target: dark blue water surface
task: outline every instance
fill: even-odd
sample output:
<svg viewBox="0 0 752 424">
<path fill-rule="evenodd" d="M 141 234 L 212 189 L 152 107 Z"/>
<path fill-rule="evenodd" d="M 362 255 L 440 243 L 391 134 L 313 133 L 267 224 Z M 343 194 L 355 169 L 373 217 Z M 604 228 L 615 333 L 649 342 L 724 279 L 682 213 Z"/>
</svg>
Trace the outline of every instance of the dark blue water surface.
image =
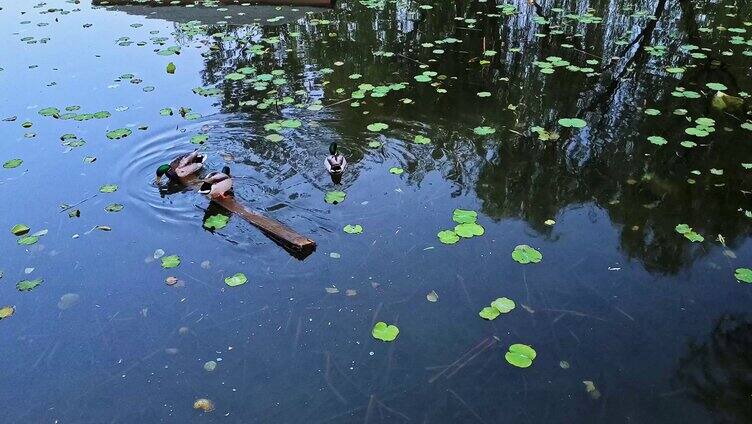
<svg viewBox="0 0 752 424">
<path fill-rule="evenodd" d="M 752 286 L 736 280 L 736 268 L 752 268 L 752 169 L 752 98 L 752 7 L 743 1 L 555 0 L 527 3 L 344 0 L 331 10 L 184 2 L 168 6 L 132 1 L 0 1 L 0 163 L 22 158 L 20 167 L 0 170 L 0 306 L 15 306 L 15 314 L 0 321 L 0 396 L 3 423 L 588 423 L 752 423 Z M 195 147 L 208 153 L 207 169 L 232 168 L 236 200 L 281 221 L 318 242 L 316 253 L 298 260 L 237 215 L 215 233 L 202 228 L 205 217 L 223 211 L 192 190 L 163 193 L 152 183 L 156 167 Z M 453 209 L 474 209 L 486 234 L 445 246 L 436 235 L 454 227 Z M 323 166 L 330 142 L 337 142 L 350 164 L 340 186 L 332 183 Z M 538 352 L 531 368 L 516 368 L 504 359 L 513 343 L 529 344 Z M 483 321 L 477 313 L 499 296 L 515 300 L 517 308 L 493 321 Z M 399 325 L 400 334 L 392 344 L 374 340 L 370 331 L 377 320 Z M 531 245 L 544 255 L 539 264 L 516 264 L 510 253 L 519 244 Z M 33 245 L 20 245 L 10 230 L 17 223 L 48 232 Z M 711 100 L 719 89 L 742 103 L 719 112 Z M 700 117 L 714 121 L 704 137 L 686 132 Z M 179 268 L 163 269 L 157 251 L 182 258 Z M 281 141 L 266 138 L 280 120 L 292 120 Z M 677 224 L 688 224 L 705 241 L 692 242 L 676 231 Z M 216 410 L 206 413 L 192 408 L 196 398 L 213 400 Z M 229 288 L 223 279 L 242 271 L 249 283 Z M 346 191 L 342 204 L 324 203 L 325 192 Z M 41 278 L 43 283 L 30 291 L 17 291 L 16 283 Z M 564 128 L 561 118 L 582 118 L 584 128 Z M 62 135 L 73 134 L 85 145 L 63 146 Z M 360 236 L 343 233 L 346 224 L 363 225 Z M 132 132 L 113 141 L 106 134 L 122 127 Z M 103 184 L 118 184 L 115 193 L 100 193 Z M 492 127 L 494 134 L 476 135 L 475 127 Z M 232 74 L 243 67 L 249 75 L 237 82 Z M 54 117 L 38 113 L 51 106 L 61 111 Z M 541 141 L 534 126 L 555 134 Z M 377 133 L 366 126 L 381 122 L 389 127 Z M 104 211 L 112 202 L 125 206 L 121 212 Z M 209 137 L 201 146 L 190 142 L 200 133 Z M 416 134 L 431 138 L 429 145 L 414 143 Z M 666 145 L 650 143 L 650 136 L 664 137 Z M 83 119 L 102 110 L 106 118 Z"/>
</svg>

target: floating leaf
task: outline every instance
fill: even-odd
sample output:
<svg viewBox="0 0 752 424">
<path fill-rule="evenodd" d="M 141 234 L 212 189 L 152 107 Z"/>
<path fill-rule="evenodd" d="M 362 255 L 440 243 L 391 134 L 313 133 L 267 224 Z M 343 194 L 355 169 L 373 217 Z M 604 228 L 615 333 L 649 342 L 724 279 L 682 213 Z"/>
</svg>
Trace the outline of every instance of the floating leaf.
<svg viewBox="0 0 752 424">
<path fill-rule="evenodd" d="M 668 143 L 668 142 L 664 137 L 658 136 L 652 136 L 648 137 L 648 139 L 652 144 L 659 145 L 664 145 Z"/>
<path fill-rule="evenodd" d="M 19 236 L 23 235 L 29 232 L 30 228 L 24 224 L 16 224 L 10 230 L 14 235 Z"/>
<path fill-rule="evenodd" d="M 375 123 L 369 124 L 367 127 L 368 130 L 374 132 L 379 132 L 383 130 L 390 128 L 387 124 L 379 122 Z"/>
<path fill-rule="evenodd" d="M 7 161 L 3 164 L 3 168 L 8 169 L 16 168 L 16 167 L 20 166 L 23 162 L 23 160 L 16 158 L 18 159 L 12 159 Z"/>
<path fill-rule="evenodd" d="M 442 230 L 444 231 L 440 231 L 437 235 L 441 243 L 448 244 L 453 244 L 459 241 L 460 238 L 454 231 L 450 230 Z"/>
<path fill-rule="evenodd" d="M 166 67 L 166 72 L 169 74 L 174 74 L 176 70 L 176 65 L 172 62 L 170 62 Z"/>
<path fill-rule="evenodd" d="M 484 228 L 480 225 L 476 223 L 472 222 L 473 223 L 465 223 L 459 224 L 454 228 L 454 232 L 459 236 L 465 238 L 470 238 L 474 236 L 482 236 L 485 232 Z"/>
<path fill-rule="evenodd" d="M 221 214 L 217 214 L 215 215 L 209 216 L 203 224 L 204 227 L 211 230 L 219 230 L 223 228 L 227 225 L 229 221 L 229 217 L 225 215 Z"/>
<path fill-rule="evenodd" d="M 113 203 L 106 206 L 105 209 L 108 212 L 119 212 L 123 210 L 124 206 L 124 205 L 116 203 Z"/>
<path fill-rule="evenodd" d="M 181 261 L 178 255 L 170 255 L 170 256 L 166 256 L 161 258 L 161 266 L 166 269 L 178 267 L 180 265 Z"/>
<path fill-rule="evenodd" d="M 737 268 L 735 271 L 735 277 L 738 281 L 752 284 L 752 269 L 748 268 Z"/>
<path fill-rule="evenodd" d="M 717 91 L 724 91 L 728 89 L 728 87 L 723 84 L 714 82 L 710 82 L 712 83 L 706 83 L 706 87 L 707 87 L 712 90 Z"/>
<path fill-rule="evenodd" d="M 112 193 L 118 190 L 118 185 L 114 184 L 105 184 L 107 185 L 102 185 L 99 190 L 102 193 Z"/>
<path fill-rule="evenodd" d="M 493 307 L 488 306 L 490 307 L 485 307 L 479 312 L 479 316 L 484 319 L 489 320 L 493 320 L 499 316 L 500 314 L 499 310 Z"/>
<path fill-rule="evenodd" d="M 355 224 L 357 225 L 346 225 L 343 229 L 344 232 L 350 234 L 361 234 L 363 230 L 363 226 Z"/>
<path fill-rule="evenodd" d="M 434 303 L 438 301 L 438 294 L 433 290 L 426 295 L 427 300 L 430 302 Z"/>
<path fill-rule="evenodd" d="M 431 140 L 431 139 L 422 135 L 416 135 L 414 138 L 414 142 L 417 144 L 430 144 Z"/>
<path fill-rule="evenodd" d="M 20 245 L 32 245 L 38 242 L 39 238 L 38 236 L 31 235 L 29 236 L 25 236 L 18 239 L 17 242 Z"/>
<path fill-rule="evenodd" d="M 4 307 L 0 307 L 0 320 L 13 316 L 15 312 L 15 307 L 11 306 L 2 306 Z"/>
<path fill-rule="evenodd" d="M 248 281 L 246 276 L 242 273 L 236 273 L 236 274 L 230 277 L 225 278 L 225 282 L 228 286 L 233 287 L 245 284 Z"/>
<path fill-rule="evenodd" d="M 475 223 L 477 220 L 477 212 L 472 210 L 454 209 L 453 214 L 453 218 L 452 216 L 453 221 L 459 224 L 470 223 Z"/>
<path fill-rule="evenodd" d="M 399 175 L 403 173 L 404 171 L 402 168 L 398 167 L 391 167 L 389 170 L 390 173 L 395 175 Z"/>
<path fill-rule="evenodd" d="M 395 340 L 399 333 L 398 327 L 394 325 L 389 325 L 382 321 L 376 323 L 372 330 L 372 336 L 377 339 L 386 342 L 390 342 Z"/>
<path fill-rule="evenodd" d="M 587 125 L 586 121 L 583 120 L 578 118 L 563 118 L 558 120 L 558 122 L 561 126 L 571 128 L 583 128 Z"/>
<path fill-rule="evenodd" d="M 513 310 L 516 306 L 515 302 L 505 297 L 501 297 L 503 298 L 498 298 L 492 302 L 491 301 L 491 306 L 498 310 L 499 312 L 503 313 L 507 313 Z"/>
<path fill-rule="evenodd" d="M 517 245 L 512 253 L 512 258 L 517 262 L 522 264 L 535 263 L 539 263 L 542 259 L 542 254 L 537 250 L 533 248 L 528 245 Z"/>
<path fill-rule="evenodd" d="M 475 127 L 473 130 L 475 134 L 480 135 L 490 135 L 495 133 L 496 131 L 495 129 L 490 127 L 484 126 L 478 126 L 480 127 Z"/>
<path fill-rule="evenodd" d="M 510 364 L 520 368 L 526 368 L 532 365 L 533 360 L 536 358 L 537 354 L 535 350 L 530 346 L 522 344 L 514 344 L 509 347 L 508 351 L 505 355 L 505 358 Z"/>
<path fill-rule="evenodd" d="M 127 128 L 120 128 L 115 130 L 109 131 L 106 134 L 106 135 L 108 139 L 121 139 L 126 137 L 132 134 L 131 130 Z"/>
<path fill-rule="evenodd" d="M 18 291 L 30 291 L 34 289 L 41 284 L 45 280 L 41 279 L 37 279 L 33 280 L 23 280 L 16 284 L 16 287 Z"/>
<path fill-rule="evenodd" d="M 324 199 L 326 203 L 335 204 L 341 203 L 341 202 L 345 200 L 346 196 L 346 193 L 342 191 L 330 191 L 325 194 L 325 199 Z"/>
<path fill-rule="evenodd" d="M 191 137 L 190 142 L 193 144 L 202 144 L 209 140 L 209 135 L 207 134 L 198 134 Z"/>
</svg>

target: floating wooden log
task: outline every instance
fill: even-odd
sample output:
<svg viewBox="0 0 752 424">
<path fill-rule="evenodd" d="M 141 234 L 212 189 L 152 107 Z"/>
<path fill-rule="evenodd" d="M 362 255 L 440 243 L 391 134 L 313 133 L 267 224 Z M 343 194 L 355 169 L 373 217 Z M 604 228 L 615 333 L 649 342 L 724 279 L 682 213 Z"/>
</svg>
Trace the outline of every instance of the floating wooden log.
<svg viewBox="0 0 752 424">
<path fill-rule="evenodd" d="M 253 211 L 241 203 L 236 200 L 234 196 L 229 196 L 225 198 L 211 199 L 211 201 L 221 206 L 230 212 L 240 216 L 250 223 L 264 232 L 264 234 L 293 255 L 295 257 L 302 260 L 311 254 L 316 250 L 316 245 L 315 241 L 300 234 L 278 221 L 274 219 Z M 201 187 L 203 181 L 190 177 L 182 180 L 184 184 L 197 190 Z"/>
</svg>

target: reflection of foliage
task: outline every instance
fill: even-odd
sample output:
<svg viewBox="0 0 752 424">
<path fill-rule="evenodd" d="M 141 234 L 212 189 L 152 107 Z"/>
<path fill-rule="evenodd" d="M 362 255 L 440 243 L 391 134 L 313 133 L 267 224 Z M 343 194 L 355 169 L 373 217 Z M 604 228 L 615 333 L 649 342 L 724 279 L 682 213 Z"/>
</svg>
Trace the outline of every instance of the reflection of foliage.
<svg viewBox="0 0 752 424">
<path fill-rule="evenodd" d="M 752 409 L 749 404 L 752 391 L 752 329 L 752 320 L 749 316 L 737 315 L 727 315 L 720 318 L 707 342 L 689 344 L 689 353 L 681 360 L 677 373 L 678 383 L 687 390 L 692 399 L 704 405 L 716 418 L 716 422 L 731 423 L 745 423 L 752 422 Z"/>
<path fill-rule="evenodd" d="M 223 110 L 251 112 L 255 118 L 241 124 L 264 136 L 263 125 L 284 118 L 301 119 L 310 139 L 347 141 L 348 161 L 355 166 L 362 160 L 383 161 L 395 151 L 366 147 L 380 136 L 363 132 L 368 124 L 384 120 L 391 126 L 382 136 L 404 140 L 397 154 L 408 179 L 417 184 L 430 172 L 437 171 L 456 185 L 455 196 L 475 190 L 484 213 L 495 219 L 521 217 L 542 234 L 551 231 L 543 223 L 571 204 L 594 203 L 608 212 L 613 222 L 622 227 L 621 246 L 629 256 L 642 260 L 650 271 L 676 272 L 704 251 L 700 245 L 692 245 L 672 230 L 677 223 L 686 222 L 711 241 L 721 233 L 730 246 L 749 231 L 750 221 L 737 209 L 745 207 L 750 176 L 739 168 L 738 159 L 752 153 L 748 144 L 738 143 L 736 130 L 718 137 L 723 127 L 739 127 L 729 116 L 714 116 L 720 130 L 691 150 L 678 147 L 687 126 L 686 118 L 671 112 L 682 107 L 691 118 L 711 115 L 706 99 L 685 100 L 671 95 L 677 86 L 694 87 L 714 80 L 737 90 L 745 67 L 725 67 L 718 51 L 729 48 L 728 34 L 698 30 L 703 27 L 734 26 L 722 5 L 658 0 L 567 2 L 548 0 L 498 7 L 492 2 L 458 1 L 433 4 L 430 10 L 421 9 L 418 2 L 388 2 L 373 9 L 356 2 L 341 3 L 333 13 L 314 14 L 287 26 L 259 27 L 212 26 L 205 29 L 212 47 L 205 55 L 204 85 L 220 87 Z M 306 170 L 315 167 L 324 148 L 300 137 L 286 137 L 282 142 L 253 144 L 254 162 L 279 164 L 283 170 Z M 284 71 L 285 84 L 258 91 L 248 84 L 225 80 L 225 76 L 249 65 L 261 72 Z M 359 84 L 389 84 L 408 81 L 407 89 L 378 98 L 364 97 L 357 108 L 348 106 Z M 545 61 L 594 68 L 589 74 L 558 67 L 553 75 L 545 75 L 535 63 Z M 684 48 L 688 43 L 711 48 L 706 59 L 692 59 Z M 562 128 L 560 118 L 584 118 L 587 128 Z M 418 83 L 412 78 L 428 69 L 437 74 L 429 83 Z M 695 64 L 680 75 L 666 75 L 660 69 Z M 322 99 L 325 107 L 318 113 L 307 112 L 304 107 Z M 424 146 L 410 142 L 418 132 L 433 140 Z M 648 136 L 661 136 L 669 142 L 662 147 L 646 142 Z M 480 137 L 471 132 L 474 127 L 487 127 L 496 133 Z M 636 106 L 661 110 L 661 116 L 645 116 Z M 726 170 L 722 178 L 715 178 L 707 172 L 710 166 Z M 413 105 L 399 102 L 402 97 L 414 99 Z M 608 59 L 617 54 L 623 58 L 612 63 Z M 476 94 L 491 93 L 482 100 Z M 354 177 L 360 167 L 351 166 Z"/>
</svg>

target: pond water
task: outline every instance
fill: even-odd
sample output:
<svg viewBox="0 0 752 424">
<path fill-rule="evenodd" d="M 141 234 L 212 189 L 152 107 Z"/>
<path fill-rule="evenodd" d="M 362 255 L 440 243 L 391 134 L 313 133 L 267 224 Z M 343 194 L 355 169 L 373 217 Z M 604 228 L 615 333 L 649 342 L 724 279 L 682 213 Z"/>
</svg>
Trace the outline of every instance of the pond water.
<svg viewBox="0 0 752 424">
<path fill-rule="evenodd" d="M 160 422 L 327 423 L 752 422 L 752 340 L 751 287 L 752 159 L 752 6 L 740 1 L 615 0 L 515 2 L 343 0 L 332 11 L 186 2 L 166 7 L 134 1 L 0 1 L 0 135 L 0 194 L 4 202 L 0 222 L 0 306 L 14 306 L 13 315 L 0 321 L 3 421 L 10 423 Z M 236 200 L 279 220 L 317 242 L 316 253 L 298 260 L 237 215 L 215 232 L 203 227 L 206 217 L 227 213 L 193 190 L 161 190 L 153 184 L 156 167 L 196 147 L 208 154 L 207 170 L 231 166 Z M 436 235 L 455 228 L 454 209 L 474 210 L 484 234 L 445 244 Z M 333 184 L 323 166 L 330 142 L 337 142 L 349 163 L 340 185 Z M 537 354 L 528 368 L 512 366 L 505 355 L 512 344 L 531 345 Z M 489 322 L 478 313 L 500 296 L 513 300 L 517 307 Z M 392 342 L 377 341 L 370 332 L 378 321 L 399 326 L 399 336 Z M 530 245 L 543 256 L 539 263 L 519 264 L 511 255 L 517 245 Z M 211 399 L 216 409 L 205 413 L 192 407 L 197 398 Z M 242 272 L 249 282 L 231 288 L 224 279 Z M 339 205 L 323 200 L 333 190 L 347 193 Z M 179 267 L 163 268 L 163 258 L 178 255 Z M 24 236 L 10 231 L 18 223 L 30 227 Z M 347 234 L 343 227 L 358 224 L 363 233 Z M 479 233 L 476 225 L 456 229 Z"/>
</svg>

